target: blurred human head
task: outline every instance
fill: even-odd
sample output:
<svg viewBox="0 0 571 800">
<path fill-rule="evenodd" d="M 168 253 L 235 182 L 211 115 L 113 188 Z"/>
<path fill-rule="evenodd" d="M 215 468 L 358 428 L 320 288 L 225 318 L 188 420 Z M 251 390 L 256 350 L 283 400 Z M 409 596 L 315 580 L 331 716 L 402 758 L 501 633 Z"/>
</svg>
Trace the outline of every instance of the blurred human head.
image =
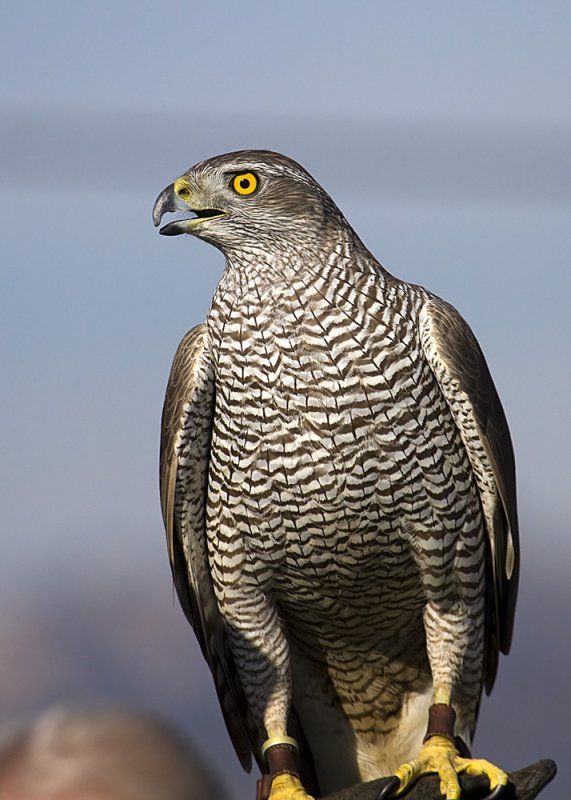
<svg viewBox="0 0 571 800">
<path fill-rule="evenodd" d="M 223 793 L 208 771 L 180 737 L 163 723 L 146 714 L 119 710 L 60 709 L 47 710 L 29 727 L 7 737 L 0 746 L 0 800 L 117 800 L 224 800 Z"/>
</svg>

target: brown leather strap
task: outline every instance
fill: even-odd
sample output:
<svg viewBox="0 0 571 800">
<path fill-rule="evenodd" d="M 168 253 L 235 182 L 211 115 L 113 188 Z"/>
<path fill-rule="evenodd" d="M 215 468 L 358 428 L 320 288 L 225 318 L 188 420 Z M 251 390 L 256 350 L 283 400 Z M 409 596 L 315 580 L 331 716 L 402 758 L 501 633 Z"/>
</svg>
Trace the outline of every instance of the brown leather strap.
<svg viewBox="0 0 571 800">
<path fill-rule="evenodd" d="M 263 774 L 261 778 L 257 782 L 257 789 L 256 800 L 268 800 L 270 792 L 271 786 L 271 779 L 269 774 Z"/>
<path fill-rule="evenodd" d="M 273 776 L 277 773 L 287 772 L 298 776 L 295 760 L 294 750 L 288 745 L 279 744 L 269 748 L 266 752 L 266 759 L 268 766 L 270 775 Z"/>
<path fill-rule="evenodd" d="M 434 736 L 440 736 L 450 740 L 454 743 L 454 731 L 456 716 L 454 709 L 450 705 L 443 703 L 430 705 L 429 712 L 429 717 L 427 731 L 423 741 L 425 742 L 430 738 Z"/>
</svg>

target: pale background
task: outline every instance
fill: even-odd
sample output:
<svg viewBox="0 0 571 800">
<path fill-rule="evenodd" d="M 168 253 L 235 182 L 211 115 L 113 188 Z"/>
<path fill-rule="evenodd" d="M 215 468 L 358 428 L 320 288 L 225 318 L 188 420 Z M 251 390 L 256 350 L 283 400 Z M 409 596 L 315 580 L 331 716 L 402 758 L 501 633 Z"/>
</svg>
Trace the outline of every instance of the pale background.
<svg viewBox="0 0 571 800">
<path fill-rule="evenodd" d="M 523 556 L 520 604 L 512 656 L 502 660 L 496 691 L 483 705 L 475 750 L 512 769 L 544 755 L 559 759 L 561 778 L 543 797 L 564 797 L 569 779 L 571 548 L 569 536 L 569 342 L 571 167 L 571 5 L 567 2 L 458 2 L 398 0 L 391 2 L 116 2 L 4 2 L 0 30 L 1 414 L 2 553 L 0 563 L 0 707 L 2 720 L 25 719 L 56 700 L 119 701 L 156 710 L 181 727 L 222 772 L 234 800 L 253 798 L 253 778 L 244 777 L 225 734 L 207 669 L 173 596 L 157 498 L 157 445 L 162 396 L 174 349 L 185 330 L 202 320 L 224 263 L 216 250 L 186 237 L 163 239 L 152 227 L 150 213 L 156 194 L 185 168 L 210 155 L 245 147 L 277 148 L 302 162 L 333 196 L 372 251 L 397 276 L 423 283 L 455 304 L 472 325 L 487 355 L 510 421 L 518 460 Z"/>
</svg>

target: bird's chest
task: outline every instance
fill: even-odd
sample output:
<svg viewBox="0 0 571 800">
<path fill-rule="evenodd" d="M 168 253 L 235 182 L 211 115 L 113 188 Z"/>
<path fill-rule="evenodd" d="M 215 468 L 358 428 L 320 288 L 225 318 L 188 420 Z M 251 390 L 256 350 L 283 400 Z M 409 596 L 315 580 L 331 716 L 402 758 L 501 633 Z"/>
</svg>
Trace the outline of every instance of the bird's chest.
<svg viewBox="0 0 571 800">
<path fill-rule="evenodd" d="M 209 495 L 211 529 L 225 526 L 242 535 L 247 551 L 257 563 L 280 560 L 295 570 L 298 562 L 319 569 L 320 553 L 324 554 L 321 580 L 325 580 L 331 554 L 336 555 L 336 583 L 345 576 L 348 583 L 355 580 L 357 565 L 375 564 L 381 555 L 396 575 L 403 556 L 398 522 L 419 475 L 414 474 L 413 450 L 426 442 L 423 432 L 427 407 L 436 402 L 430 391 L 432 374 L 419 355 L 415 329 L 410 320 L 392 305 L 383 305 L 364 287 L 341 303 L 342 287 L 309 287 L 293 282 L 262 294 L 252 293 L 239 303 L 215 302 L 209 320 L 216 358 L 216 407 L 211 452 Z"/>
<path fill-rule="evenodd" d="M 219 431 L 231 448 L 233 466 L 240 470 L 274 475 L 275 479 L 288 472 L 287 485 L 312 478 L 317 480 L 337 461 L 379 450 L 379 437 L 393 437 L 399 427 L 407 428 L 408 405 L 413 401 L 421 379 L 419 371 L 431 372 L 420 357 L 415 326 L 391 307 L 369 309 L 358 291 L 347 303 L 324 295 L 324 288 L 292 283 L 243 296 L 240 303 L 214 305 L 209 321 L 216 351 L 216 406 L 215 439 Z M 352 465 L 346 462 L 342 473 L 351 473 Z"/>
<path fill-rule="evenodd" d="M 383 415 L 396 412 L 406 393 L 414 395 L 420 371 L 430 372 L 421 354 L 413 316 L 404 314 L 396 301 L 388 302 L 379 293 L 374 280 L 362 277 L 350 291 L 342 280 L 307 285 L 304 281 L 250 287 L 250 291 L 242 291 L 238 301 L 221 293 L 215 298 L 208 322 L 214 345 L 218 416 L 226 416 L 236 437 L 246 429 L 255 437 L 267 441 L 279 424 L 302 438 L 314 434 L 328 437 L 349 418 L 359 427 L 374 424 L 377 429 L 384 424 Z"/>
</svg>

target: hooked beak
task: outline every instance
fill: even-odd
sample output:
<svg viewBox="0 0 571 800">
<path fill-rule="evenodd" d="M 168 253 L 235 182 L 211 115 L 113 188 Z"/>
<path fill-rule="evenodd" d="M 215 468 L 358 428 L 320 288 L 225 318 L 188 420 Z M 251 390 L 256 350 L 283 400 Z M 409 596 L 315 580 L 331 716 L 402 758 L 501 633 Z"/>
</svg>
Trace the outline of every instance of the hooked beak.
<svg viewBox="0 0 571 800">
<path fill-rule="evenodd" d="M 165 213 L 189 210 L 187 205 L 175 194 L 174 183 L 166 187 L 160 194 L 155 202 L 153 209 L 153 221 L 156 228 L 159 225 Z M 191 220 L 176 220 L 164 226 L 160 229 L 159 233 L 165 235 L 178 235 L 187 232 L 187 223 Z"/>
<path fill-rule="evenodd" d="M 187 233 L 192 234 L 197 224 L 203 221 L 226 215 L 221 209 L 202 208 L 194 208 L 191 203 L 181 199 L 176 192 L 174 183 L 166 187 L 160 194 L 155 202 L 153 209 L 153 221 L 156 228 L 165 214 L 171 212 L 192 212 L 196 215 L 191 218 L 179 219 L 171 222 L 160 228 L 159 233 L 163 235 L 172 236 Z"/>
</svg>

